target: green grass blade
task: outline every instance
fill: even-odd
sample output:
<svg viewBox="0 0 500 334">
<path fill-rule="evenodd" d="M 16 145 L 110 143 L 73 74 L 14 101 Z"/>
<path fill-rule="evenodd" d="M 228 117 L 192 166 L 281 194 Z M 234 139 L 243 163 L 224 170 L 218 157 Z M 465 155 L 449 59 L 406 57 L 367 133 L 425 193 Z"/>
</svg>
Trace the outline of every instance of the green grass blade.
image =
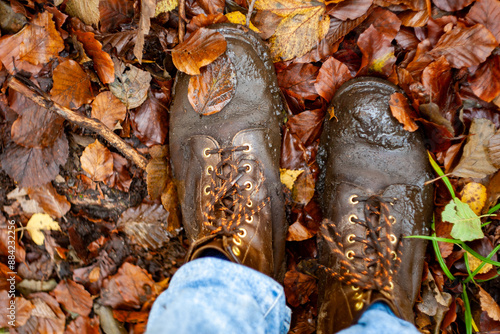
<svg viewBox="0 0 500 334">
<path fill-rule="evenodd" d="M 464 320 L 466 327 L 466 333 L 468 334 L 472 334 L 472 318 L 469 300 L 467 294 L 466 290 L 466 286 L 467 285 L 463 284 L 463 290 L 462 297 L 464 301 L 465 310 L 464 311 Z"/>
<path fill-rule="evenodd" d="M 471 276 L 473 277 L 470 277 L 465 280 L 464 279 L 464 283 L 467 283 L 476 276 L 479 272 L 486 264 L 486 262 L 482 262 L 474 271 Z M 489 259 L 500 250 L 500 244 L 491 252 L 490 253 L 486 258 Z"/>
<path fill-rule="evenodd" d="M 500 209 L 500 203 L 498 203 L 498 204 L 491 208 L 488 212 L 488 214 L 492 214 L 498 210 Z"/>
<path fill-rule="evenodd" d="M 453 275 L 449 270 L 443 258 L 439 248 L 438 242 L 434 240 L 432 240 L 433 247 L 438 261 L 441 267 L 441 268 L 447 277 L 452 281 L 456 278 Z M 433 231 L 436 231 L 435 230 L 435 224 L 434 219 L 433 217 L 432 227 Z M 435 232 L 431 235 L 434 237 L 436 236 Z"/>
<path fill-rule="evenodd" d="M 447 187 L 453 199 L 454 198 L 456 197 L 452 186 L 450 181 L 449 180 L 449 179 L 444 173 L 437 163 L 432 157 L 430 153 L 428 151 L 429 160 L 431 164 L 431 165 L 438 175 L 440 176 Z"/>
</svg>

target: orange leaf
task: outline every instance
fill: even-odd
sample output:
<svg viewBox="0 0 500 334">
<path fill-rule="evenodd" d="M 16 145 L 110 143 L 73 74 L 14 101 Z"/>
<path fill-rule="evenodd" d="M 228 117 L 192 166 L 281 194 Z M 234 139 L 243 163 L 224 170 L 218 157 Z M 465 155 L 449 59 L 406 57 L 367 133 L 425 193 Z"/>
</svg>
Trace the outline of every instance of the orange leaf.
<svg viewBox="0 0 500 334">
<path fill-rule="evenodd" d="M 418 129 L 418 125 L 412 120 L 411 116 L 413 112 L 412 111 L 408 103 L 408 101 L 404 95 L 398 92 L 392 94 L 389 103 L 392 114 L 400 123 L 404 125 L 404 129 L 410 132 L 414 132 Z"/>
<path fill-rule="evenodd" d="M 151 199 L 155 200 L 159 198 L 163 192 L 169 180 L 169 164 L 167 160 L 168 150 L 167 146 L 154 145 L 156 146 L 151 147 L 149 153 L 151 154 L 152 158 L 148 164 L 146 169 L 147 175 L 147 185 L 148 193 Z"/>
<path fill-rule="evenodd" d="M 68 324 L 66 329 L 65 334 L 100 334 L 99 325 L 99 318 L 97 317 L 91 319 L 85 316 L 80 316 Z"/>
<path fill-rule="evenodd" d="M 71 209 L 71 205 L 68 201 L 64 195 L 59 195 L 50 182 L 45 185 L 37 188 L 28 188 L 28 194 L 30 198 L 36 200 L 38 204 L 42 207 L 45 212 L 53 217 L 61 218 L 63 216 Z"/>
<path fill-rule="evenodd" d="M 75 32 L 78 40 L 82 43 L 84 48 L 86 52 L 93 60 L 94 64 L 94 68 L 98 75 L 100 80 L 105 84 L 111 83 L 115 80 L 114 69 L 114 64 L 112 60 L 110 55 L 106 52 L 102 50 L 102 44 L 96 40 L 92 32 L 84 32 L 77 30 Z"/>
<path fill-rule="evenodd" d="M 500 43 L 500 2 L 496 0 L 477 0 L 474 4 L 465 18 L 475 23 L 480 23 L 484 25 L 495 37 L 498 43 Z"/>
<path fill-rule="evenodd" d="M 60 64 L 59 64 L 53 72 L 53 77 L 54 83 L 50 93 L 54 101 L 65 107 L 72 108 L 78 108 L 82 105 L 91 101 L 93 97 L 91 90 L 90 78 L 88 76 L 77 62 L 72 60 L 67 60 Z"/>
<path fill-rule="evenodd" d="M 235 69 L 229 57 L 225 56 L 219 58 L 202 70 L 200 76 L 191 76 L 188 88 L 188 98 L 191 105 L 196 112 L 202 115 L 210 115 L 220 111 L 230 102 L 236 91 L 236 86 L 237 82 Z"/>
<path fill-rule="evenodd" d="M 32 311 L 31 316 L 35 318 L 32 322 L 36 327 L 33 332 L 42 334 L 63 333 L 65 326 L 66 317 L 60 308 L 59 303 L 51 296 L 48 293 L 40 292 L 31 294 L 29 297 L 34 307 Z"/>
<path fill-rule="evenodd" d="M 316 80 L 315 87 L 320 96 L 324 98 L 327 102 L 331 101 L 337 89 L 344 83 L 348 80 L 352 78 L 352 76 L 347 66 L 343 63 L 332 57 L 325 61 L 320 69 Z"/>
<path fill-rule="evenodd" d="M 494 55 L 489 57 L 485 63 L 481 64 L 472 77 L 469 76 L 469 82 L 471 85 L 472 92 L 485 101 L 490 102 L 497 97 L 500 93 L 500 80 L 497 78 L 500 78 L 500 55 Z"/>
<path fill-rule="evenodd" d="M 500 321 L 500 307 L 490 295 L 489 293 L 479 286 L 480 291 L 479 292 L 479 296 L 481 307 L 481 309 L 487 313 L 489 317 L 496 321 Z"/>
<path fill-rule="evenodd" d="M 80 159 L 82 169 L 86 171 L 94 181 L 103 181 L 112 175 L 113 171 L 113 157 L 110 151 L 97 140 L 92 144 L 91 144 L 85 148 Z"/>
<path fill-rule="evenodd" d="M 5 310 L 0 316 L 0 328 L 14 327 L 14 326 L 9 326 L 9 321 L 12 321 L 7 317 L 9 310 L 10 305 L 11 307 L 10 301 L 15 299 L 15 323 L 15 327 L 19 327 L 24 325 L 29 318 L 34 307 L 32 303 L 22 297 L 16 297 L 13 299 L 9 298 L 9 294 L 7 290 L 2 290 L 0 293 L 0 309 Z"/>
<path fill-rule="evenodd" d="M 317 288 L 316 284 L 316 280 L 314 277 L 304 274 L 294 269 L 286 272 L 284 282 L 283 281 L 287 301 L 291 306 L 296 307 L 309 301 L 309 297 Z"/>
<path fill-rule="evenodd" d="M 71 312 L 76 313 L 82 316 L 88 316 L 92 309 L 93 301 L 91 296 L 89 292 L 87 292 L 83 286 L 71 280 L 67 279 L 59 282 L 59 283 L 53 292 L 57 301 L 63 305 L 65 309 Z"/>
<path fill-rule="evenodd" d="M 288 241 L 302 241 L 310 238 L 314 236 L 315 235 L 299 222 L 298 221 L 289 226 L 289 227 L 286 239 Z"/>
<path fill-rule="evenodd" d="M 186 39 L 185 41 L 174 48 L 172 52 L 172 60 L 177 69 L 191 75 L 200 75 L 200 68 L 209 64 L 212 62 L 225 52 L 227 47 L 227 42 L 222 34 L 213 30 L 205 28 L 200 28 Z"/>
<path fill-rule="evenodd" d="M 99 120 L 105 125 L 112 130 L 114 129 L 118 121 L 122 122 L 125 118 L 127 109 L 125 105 L 116 97 L 109 91 L 105 91 L 100 93 L 93 102 L 92 105 L 91 117 Z"/>
<path fill-rule="evenodd" d="M 130 22 L 133 18 L 134 14 L 134 0 L 107 0 L 99 3 L 100 19 L 100 28 L 102 32 L 106 32 L 112 30 L 116 28 L 121 24 Z"/>
</svg>

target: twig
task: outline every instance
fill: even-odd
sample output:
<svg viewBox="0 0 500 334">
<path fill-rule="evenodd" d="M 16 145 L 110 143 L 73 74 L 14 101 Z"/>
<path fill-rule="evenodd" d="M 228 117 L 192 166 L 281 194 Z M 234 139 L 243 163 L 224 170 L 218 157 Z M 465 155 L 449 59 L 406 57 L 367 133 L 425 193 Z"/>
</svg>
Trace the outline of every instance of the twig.
<svg viewBox="0 0 500 334">
<path fill-rule="evenodd" d="M 249 6 L 248 11 L 246 18 L 246 27 L 248 28 L 250 24 L 250 21 L 253 10 L 253 8 L 255 4 L 256 0 L 252 0 Z"/>
<path fill-rule="evenodd" d="M 47 95 L 32 84 L 31 85 L 24 79 L 19 80 L 17 77 L 11 77 L 8 82 L 9 87 L 17 91 L 37 104 L 59 115 L 70 122 L 84 128 L 92 131 L 100 135 L 127 158 L 132 161 L 135 165 L 143 170 L 146 170 L 147 163 L 147 159 L 138 152 L 107 127 L 99 121 L 80 115 L 68 108 L 59 105 L 51 100 Z"/>
<path fill-rule="evenodd" d="M 185 0 L 179 0 L 179 7 L 178 11 L 179 15 L 179 29 L 178 33 L 179 37 L 179 43 L 181 43 L 184 41 L 185 29 Z"/>
</svg>

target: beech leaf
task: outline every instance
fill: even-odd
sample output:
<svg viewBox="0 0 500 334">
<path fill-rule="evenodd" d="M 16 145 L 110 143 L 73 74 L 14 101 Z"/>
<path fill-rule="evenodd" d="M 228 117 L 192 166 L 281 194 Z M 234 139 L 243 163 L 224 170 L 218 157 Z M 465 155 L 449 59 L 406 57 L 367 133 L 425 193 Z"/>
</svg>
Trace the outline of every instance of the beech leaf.
<svg viewBox="0 0 500 334">
<path fill-rule="evenodd" d="M 115 79 L 114 63 L 113 62 L 110 55 L 106 52 L 102 50 L 102 44 L 96 40 L 92 32 L 82 32 L 77 30 L 75 33 L 77 37 L 78 41 L 82 43 L 84 48 L 86 52 L 92 59 L 94 64 L 94 68 L 98 75 L 100 80 L 105 84 L 112 83 Z"/>
<path fill-rule="evenodd" d="M 151 147 L 150 152 L 152 158 L 146 167 L 147 177 L 147 187 L 149 196 L 154 200 L 158 199 L 163 192 L 169 180 L 169 165 L 167 160 L 168 150 L 168 146 L 162 146 L 158 145 Z"/>
<path fill-rule="evenodd" d="M 446 206 L 442 214 L 442 220 L 454 224 L 450 234 L 454 238 L 463 241 L 470 241 L 483 238 L 484 235 L 481 229 L 481 222 L 478 216 L 471 209 L 468 204 L 464 203 L 459 198 L 453 198 Z"/>
<path fill-rule="evenodd" d="M 150 20 L 155 14 L 156 4 L 156 0 L 142 0 L 140 3 L 141 5 L 139 23 L 139 28 L 137 34 L 137 38 L 136 43 L 133 50 L 134 56 L 138 59 L 139 63 L 142 63 L 142 56 L 144 44 L 144 38 L 149 32 L 151 24 Z"/>
<path fill-rule="evenodd" d="M 69 279 L 61 280 L 57 286 L 53 291 L 56 299 L 67 311 L 79 314 L 81 316 L 88 316 L 92 310 L 93 300 L 90 294 L 82 285 L 75 282 Z"/>
<path fill-rule="evenodd" d="M 471 4 L 475 0 L 433 0 L 433 3 L 439 8 L 445 11 L 449 11 L 450 12 L 460 10 L 466 7 Z"/>
<path fill-rule="evenodd" d="M 99 22 L 101 30 L 105 32 L 112 30 L 120 26 L 120 24 L 126 23 L 130 22 L 133 18 L 134 12 L 134 0 L 108 0 L 106 1 L 100 1 L 99 6 L 100 18 L 100 22 Z"/>
<path fill-rule="evenodd" d="M 99 9 L 99 0 L 68 0 L 66 7 L 66 11 L 69 15 L 74 16 L 82 20 L 85 24 L 98 26 L 100 16 Z"/>
<path fill-rule="evenodd" d="M 493 165 L 496 167 L 500 168 L 500 131 L 498 131 L 489 139 L 488 146 L 488 155 L 491 160 Z"/>
<path fill-rule="evenodd" d="M 146 101 L 137 109 L 133 112 L 130 113 L 131 124 L 133 128 L 135 136 L 143 143 L 148 146 L 159 145 L 164 144 L 168 131 L 168 112 L 167 107 L 169 100 L 169 96 L 164 91 L 152 89 Z"/>
<path fill-rule="evenodd" d="M 460 194 L 461 194 L 461 201 L 469 205 L 472 210 L 476 215 L 480 215 L 484 206 L 486 202 L 487 196 L 487 190 L 485 186 L 479 183 L 473 182 L 468 182 L 462 190 Z"/>
<path fill-rule="evenodd" d="M 484 25 L 495 37 L 498 43 L 500 43 L 500 2 L 496 0 L 477 0 L 471 8 L 469 12 L 466 16 L 467 19 L 475 23 L 480 23 Z"/>
<path fill-rule="evenodd" d="M 338 3 L 334 6 L 328 12 L 329 15 L 334 17 L 343 21 L 356 19 L 366 13 L 372 4 L 374 0 L 345 0 Z"/>
<path fill-rule="evenodd" d="M 114 96 L 112 92 L 108 91 L 103 91 L 105 92 L 100 93 L 93 102 L 92 105 L 91 117 L 95 118 L 99 120 L 105 125 L 112 130 L 114 129 L 118 122 L 124 121 L 126 114 L 127 110 L 125 106 L 118 98 Z"/>
<path fill-rule="evenodd" d="M 77 109 L 84 104 L 89 103 L 93 97 L 91 89 L 90 77 L 85 73 L 81 67 L 76 61 L 70 60 L 66 60 L 57 66 L 53 73 L 54 84 L 50 92 L 53 100 L 61 105 L 65 107 Z"/>
<path fill-rule="evenodd" d="M 39 293 L 34 293 L 29 296 L 34 307 L 31 314 L 35 319 L 29 322 L 35 326 L 36 326 L 36 333 L 45 333 L 49 334 L 62 333 L 64 332 L 66 318 L 60 307 L 59 303 L 51 296 L 47 293 L 43 292 L 37 292 Z"/>
<path fill-rule="evenodd" d="M 26 230 L 29 232 L 32 239 L 37 245 L 43 245 L 45 237 L 42 231 L 45 230 L 60 230 L 59 224 L 51 218 L 48 214 L 42 213 L 36 213 L 31 217 L 26 226 Z"/>
<path fill-rule="evenodd" d="M 479 287 L 479 297 L 481 308 L 481 309 L 487 313 L 490 318 L 496 321 L 500 321 L 500 307 L 497 303 L 491 296 L 488 292 L 486 292 L 481 286 L 477 286 Z"/>
<path fill-rule="evenodd" d="M 298 176 L 304 172 L 304 170 L 298 170 L 280 169 L 280 179 L 281 183 L 285 185 L 288 189 L 292 190 L 295 182 Z"/>
<path fill-rule="evenodd" d="M 332 57 L 329 57 L 323 64 L 319 70 L 315 85 L 314 85 L 319 95 L 324 98 L 327 102 L 331 101 L 335 93 L 340 86 L 348 80 L 352 78 L 352 76 L 347 66 L 343 63 Z"/>
<path fill-rule="evenodd" d="M 182 43 L 178 44 L 172 51 L 172 60 L 177 69 L 190 75 L 200 75 L 200 68 L 209 64 L 212 62 L 225 52 L 227 47 L 227 42 L 222 34 L 213 30 L 206 28 L 200 28 L 192 34 Z"/>
<path fill-rule="evenodd" d="M 232 99 L 236 91 L 237 82 L 235 69 L 229 57 L 225 56 L 219 58 L 201 70 L 201 75 L 197 76 L 192 76 L 189 81 L 188 92 L 188 98 L 191 105 L 196 112 L 202 115 L 210 115 L 221 111 Z"/>
<path fill-rule="evenodd" d="M 401 93 L 397 92 L 392 94 L 389 103 L 392 115 L 402 124 L 404 125 L 404 129 L 410 132 L 414 132 L 418 129 L 418 125 L 414 122 L 411 116 L 413 113 L 406 97 Z"/>
<path fill-rule="evenodd" d="M 500 80 L 497 79 L 500 77 L 500 55 L 493 55 L 486 60 L 486 62 L 482 63 L 476 71 L 473 76 L 470 76 L 468 80 L 471 88 L 475 95 L 476 95 L 485 101 L 490 102 L 498 96 L 500 95 Z"/>
<path fill-rule="evenodd" d="M 59 195 L 56 190 L 50 182 L 45 185 L 40 187 L 32 188 L 28 188 L 28 194 L 30 198 L 34 200 L 43 208 L 44 212 L 52 216 L 53 217 L 60 218 L 66 214 L 70 209 L 71 205 L 64 195 Z"/>
<path fill-rule="evenodd" d="M 148 91 L 152 77 L 150 73 L 142 70 L 132 65 L 125 65 L 119 61 L 115 61 L 115 81 L 109 84 L 110 91 L 125 104 L 127 108 L 132 109 L 138 107 L 147 99 Z"/>
<path fill-rule="evenodd" d="M 87 172 L 94 181 L 104 181 L 108 178 L 113 174 L 113 157 L 110 151 L 97 140 L 95 142 L 86 147 L 82 154 L 80 160 L 82 169 Z"/>
</svg>

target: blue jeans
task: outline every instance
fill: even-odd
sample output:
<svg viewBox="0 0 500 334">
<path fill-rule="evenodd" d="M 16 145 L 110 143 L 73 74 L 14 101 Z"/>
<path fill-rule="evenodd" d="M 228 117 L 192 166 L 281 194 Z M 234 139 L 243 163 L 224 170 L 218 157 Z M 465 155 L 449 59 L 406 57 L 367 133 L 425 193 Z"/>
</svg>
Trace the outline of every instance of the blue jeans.
<svg viewBox="0 0 500 334">
<path fill-rule="evenodd" d="M 167 290 L 161 294 L 155 302 L 150 313 L 146 334 L 171 333 L 182 334 L 239 333 L 270 333 L 283 334 L 289 331 L 291 311 L 286 305 L 286 300 L 282 286 L 266 275 L 247 267 L 214 257 L 204 257 L 185 264 L 174 275 Z M 340 332 L 344 334 L 377 333 L 392 333 L 415 334 L 419 333 L 413 325 L 396 317 L 384 303 L 376 303 L 367 310 L 356 324 Z"/>
</svg>

